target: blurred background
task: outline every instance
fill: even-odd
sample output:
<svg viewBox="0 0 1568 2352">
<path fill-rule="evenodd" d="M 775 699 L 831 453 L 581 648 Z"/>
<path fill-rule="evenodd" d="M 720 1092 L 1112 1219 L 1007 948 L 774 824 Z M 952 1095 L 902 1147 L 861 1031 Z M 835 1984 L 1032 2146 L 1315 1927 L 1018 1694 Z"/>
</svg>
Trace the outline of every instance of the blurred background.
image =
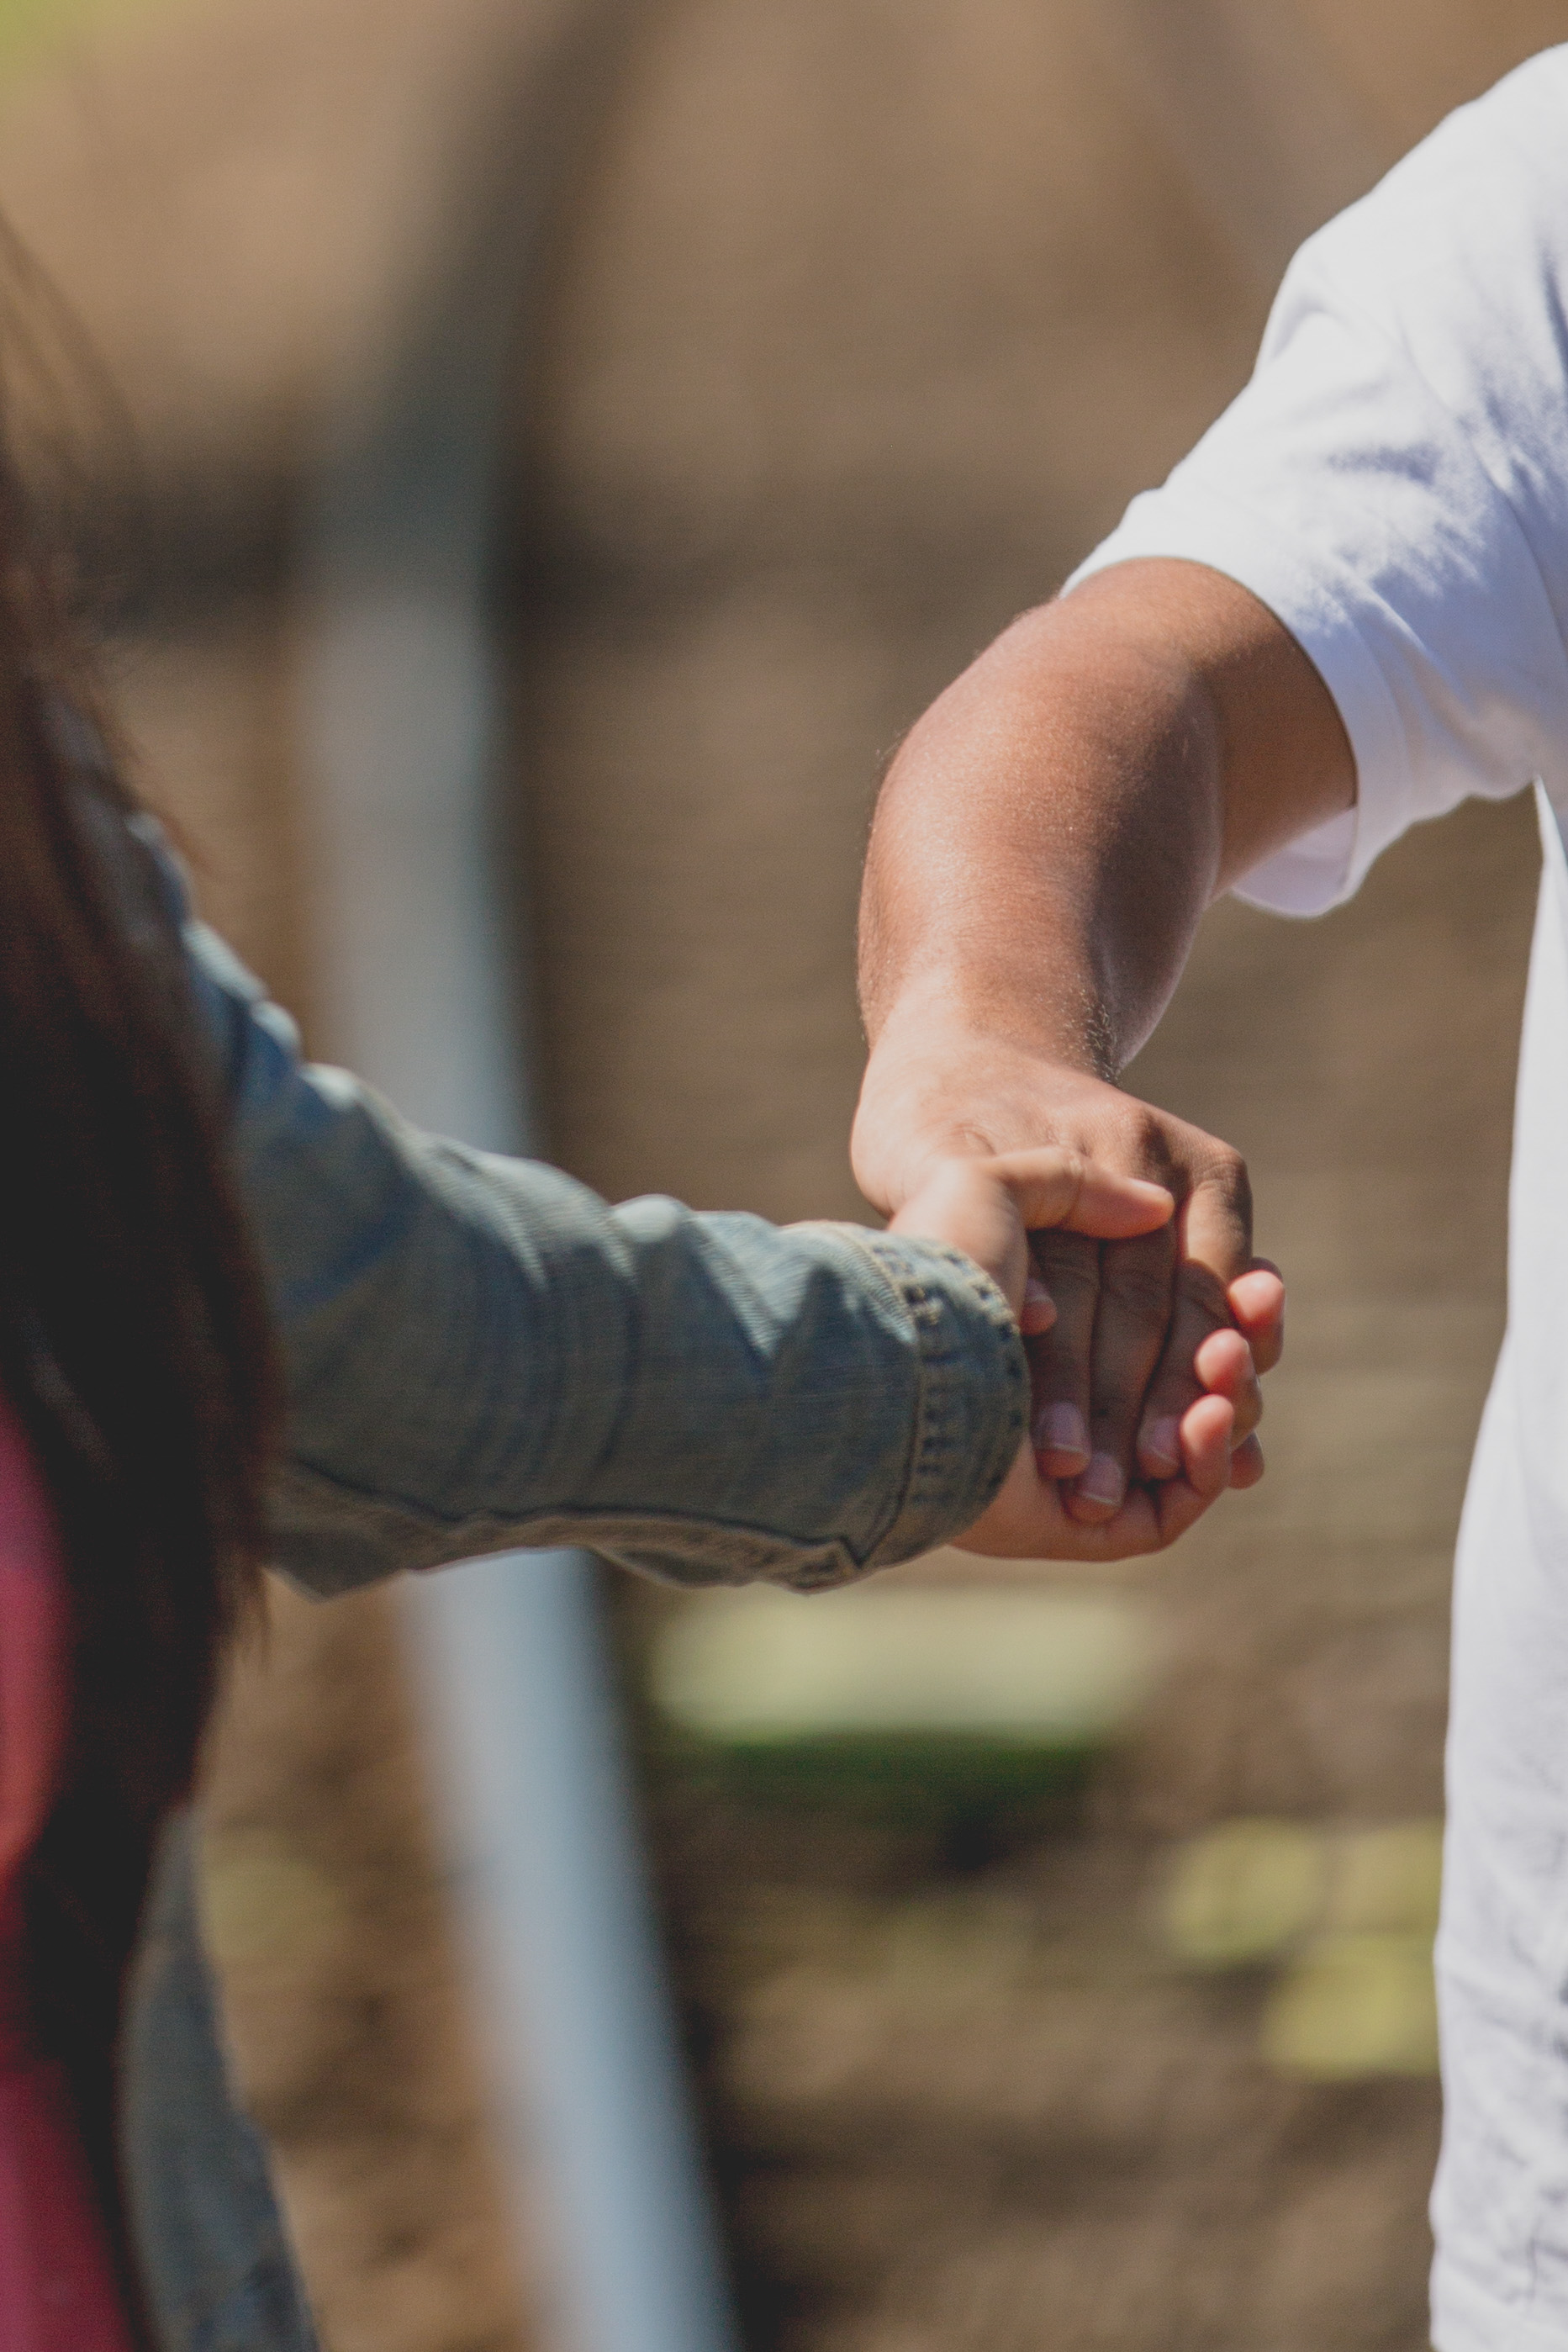
<svg viewBox="0 0 1568 2352">
<path fill-rule="evenodd" d="M 549 1153 L 612 1197 L 653 1189 L 778 1216 L 862 1216 L 843 1150 L 862 1054 L 852 989 L 856 874 L 879 763 L 925 700 L 1016 611 L 1044 595 L 1240 386 L 1288 253 L 1444 113 L 1568 29 L 1568 0 L 5 0 L 0 10 L 0 204 L 87 329 L 130 424 L 91 441 L 91 541 L 112 576 L 113 657 L 147 792 L 178 821 L 206 909 L 329 1054 L 344 1048 L 321 952 L 373 835 L 326 825 L 311 695 L 324 514 L 389 414 L 471 434 L 486 519 L 486 621 L 500 658 L 504 852 Z M 1155 1565 L 1096 1578 L 935 1558 L 843 1600 L 695 1600 L 606 1580 L 605 1602 L 663 1931 L 747 2352 L 1414 2352 L 1425 2343 L 1426 2197 L 1438 2125 L 1428 1951 L 1436 1902 L 1449 1555 L 1470 1440 L 1500 1328 L 1509 1101 L 1537 856 L 1527 806 L 1468 812 L 1393 852 L 1355 906 L 1307 928 L 1220 907 L 1134 1085 L 1248 1151 L 1266 1248 L 1292 1279 L 1291 1352 L 1270 1388 L 1268 1480 Z M 555 2352 L 545 2218 L 518 2232 L 480 2006 L 470 1994 L 398 1603 L 380 1592 L 321 1609 L 277 1590 L 271 1644 L 240 1674 L 213 1761 L 207 1895 L 239 2066 L 273 2142 L 331 2352 Z M 441 390 L 482 312 L 492 393 L 453 425 Z"/>
</svg>

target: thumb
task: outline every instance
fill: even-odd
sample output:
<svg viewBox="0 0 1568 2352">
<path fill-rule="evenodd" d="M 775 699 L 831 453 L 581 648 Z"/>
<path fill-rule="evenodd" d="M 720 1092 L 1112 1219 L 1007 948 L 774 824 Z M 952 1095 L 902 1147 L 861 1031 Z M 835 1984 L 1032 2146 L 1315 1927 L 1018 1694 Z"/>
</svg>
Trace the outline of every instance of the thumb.
<svg viewBox="0 0 1568 2352">
<path fill-rule="evenodd" d="M 1171 1193 L 1159 1185 L 1119 1173 L 1069 1149 L 1045 1147 L 1011 1153 L 974 1163 L 1008 1187 L 1026 1229 L 1061 1228 L 1103 1239 L 1126 1239 L 1152 1232 L 1170 1220 L 1175 1205 Z"/>
<path fill-rule="evenodd" d="M 1029 1264 L 1027 1232 L 1054 1225 L 1112 1240 L 1153 1231 L 1173 1215 L 1173 1197 L 1158 1186 L 1114 1173 L 1071 1150 L 1051 1147 L 988 1158 L 946 1158 L 929 1167 L 921 1183 L 891 1221 L 890 1230 L 938 1240 L 962 1249 L 998 1283 L 1016 1316 L 1023 1314 Z M 1030 1328 L 1045 1328 L 1044 1310 L 1037 1300 Z"/>
</svg>

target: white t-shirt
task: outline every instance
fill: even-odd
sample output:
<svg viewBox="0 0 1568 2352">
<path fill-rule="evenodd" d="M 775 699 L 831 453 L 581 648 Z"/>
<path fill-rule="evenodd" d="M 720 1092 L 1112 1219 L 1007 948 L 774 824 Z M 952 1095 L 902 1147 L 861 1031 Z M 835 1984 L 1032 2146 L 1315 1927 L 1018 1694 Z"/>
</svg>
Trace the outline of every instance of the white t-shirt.
<svg viewBox="0 0 1568 2352">
<path fill-rule="evenodd" d="M 1435 2194 L 1434 2340 L 1440 2352 L 1563 2352 L 1568 2344 L 1568 867 L 1560 830 L 1568 804 L 1568 47 L 1543 54 L 1448 121 L 1366 197 L 1309 242 L 1286 275 L 1251 383 L 1161 489 L 1141 498 L 1076 578 L 1128 557 L 1179 556 L 1210 564 L 1253 590 L 1305 646 L 1333 694 L 1357 757 L 1359 806 L 1253 871 L 1242 895 L 1283 912 L 1315 913 L 1351 894 L 1379 851 L 1408 826 L 1476 794 L 1499 797 L 1540 782 L 1546 857 L 1525 1022 L 1511 1198 L 1510 1329 L 1483 1423 L 1459 1543 L 1449 1756 L 1449 1831 L 1437 1964 L 1446 2095 L 1445 2143 Z"/>
</svg>

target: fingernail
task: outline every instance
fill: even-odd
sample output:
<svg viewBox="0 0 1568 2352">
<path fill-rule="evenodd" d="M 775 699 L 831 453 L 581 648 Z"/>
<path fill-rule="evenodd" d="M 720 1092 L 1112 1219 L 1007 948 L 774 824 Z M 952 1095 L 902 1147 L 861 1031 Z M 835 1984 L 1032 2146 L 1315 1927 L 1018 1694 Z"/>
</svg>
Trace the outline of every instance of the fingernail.
<svg viewBox="0 0 1568 2352">
<path fill-rule="evenodd" d="M 1055 1305 L 1046 1286 L 1036 1277 L 1031 1276 L 1027 1279 L 1019 1318 L 1020 1328 L 1026 1336 L 1038 1336 L 1052 1327 L 1056 1319 Z"/>
<path fill-rule="evenodd" d="M 1180 1467 L 1179 1421 L 1175 1417 L 1161 1417 L 1148 1423 L 1142 1434 L 1140 1452 L 1145 1458 L 1175 1470 Z"/>
<path fill-rule="evenodd" d="M 1089 1457 L 1087 1429 L 1082 1414 L 1075 1405 L 1069 1402 L 1057 1402 L 1045 1407 L 1036 1420 L 1032 1433 L 1034 1446 L 1038 1452 Z"/>
<path fill-rule="evenodd" d="M 1125 1491 L 1125 1481 L 1120 1465 L 1114 1458 L 1103 1454 L 1094 1454 L 1087 1469 L 1076 1482 L 1077 1491 L 1083 1499 L 1098 1505 L 1113 1507 L 1120 1507 Z"/>
</svg>

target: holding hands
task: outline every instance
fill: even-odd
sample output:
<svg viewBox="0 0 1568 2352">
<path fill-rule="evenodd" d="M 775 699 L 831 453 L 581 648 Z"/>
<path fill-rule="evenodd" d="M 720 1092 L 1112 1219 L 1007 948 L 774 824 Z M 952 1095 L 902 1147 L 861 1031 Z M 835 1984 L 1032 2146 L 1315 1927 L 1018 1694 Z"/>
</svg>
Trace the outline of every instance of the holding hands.
<svg viewBox="0 0 1568 2352">
<path fill-rule="evenodd" d="M 890 1213 L 893 1229 L 944 1240 L 963 1249 L 997 1279 L 1019 1321 L 1032 1372 L 1031 1433 L 997 1500 L 964 1540 L 967 1548 L 995 1555 L 1110 1560 L 1163 1549 L 1187 1529 L 1228 1486 L 1250 1486 L 1262 1474 L 1260 1376 L 1280 1359 L 1284 1289 L 1276 1270 L 1252 1257 L 1246 1169 L 1228 1146 L 1087 1075 L 966 1033 L 937 1043 L 926 1024 L 906 1060 L 893 1024 L 873 1055 L 855 1134 L 856 1170 L 864 1191 Z"/>
<path fill-rule="evenodd" d="M 1284 1289 L 1275 1270 L 1252 1256 L 1248 1173 L 1232 1148 L 1111 1084 L 1150 1034 L 1175 990 L 1206 908 L 1275 851 L 1354 806 L 1356 777 L 1348 738 L 1322 677 L 1275 615 L 1239 584 L 1194 562 L 1122 562 L 1014 623 L 932 706 L 906 738 L 883 782 L 868 849 L 861 925 L 862 1004 L 873 1045 L 856 1122 L 852 1156 L 862 1192 L 894 1221 L 933 1213 L 925 1198 L 940 1162 L 967 1158 L 1001 1170 L 1044 1147 L 1168 1192 L 1175 1213 L 1144 1226 L 1052 1223 L 1024 1209 L 1042 1302 L 1020 1303 L 1033 1372 L 1033 1453 L 971 1538 L 982 1549 L 1086 1559 L 1118 1558 L 1168 1544 L 1224 1489 L 1260 1476 L 1259 1378 L 1281 1355 Z"/>
</svg>

